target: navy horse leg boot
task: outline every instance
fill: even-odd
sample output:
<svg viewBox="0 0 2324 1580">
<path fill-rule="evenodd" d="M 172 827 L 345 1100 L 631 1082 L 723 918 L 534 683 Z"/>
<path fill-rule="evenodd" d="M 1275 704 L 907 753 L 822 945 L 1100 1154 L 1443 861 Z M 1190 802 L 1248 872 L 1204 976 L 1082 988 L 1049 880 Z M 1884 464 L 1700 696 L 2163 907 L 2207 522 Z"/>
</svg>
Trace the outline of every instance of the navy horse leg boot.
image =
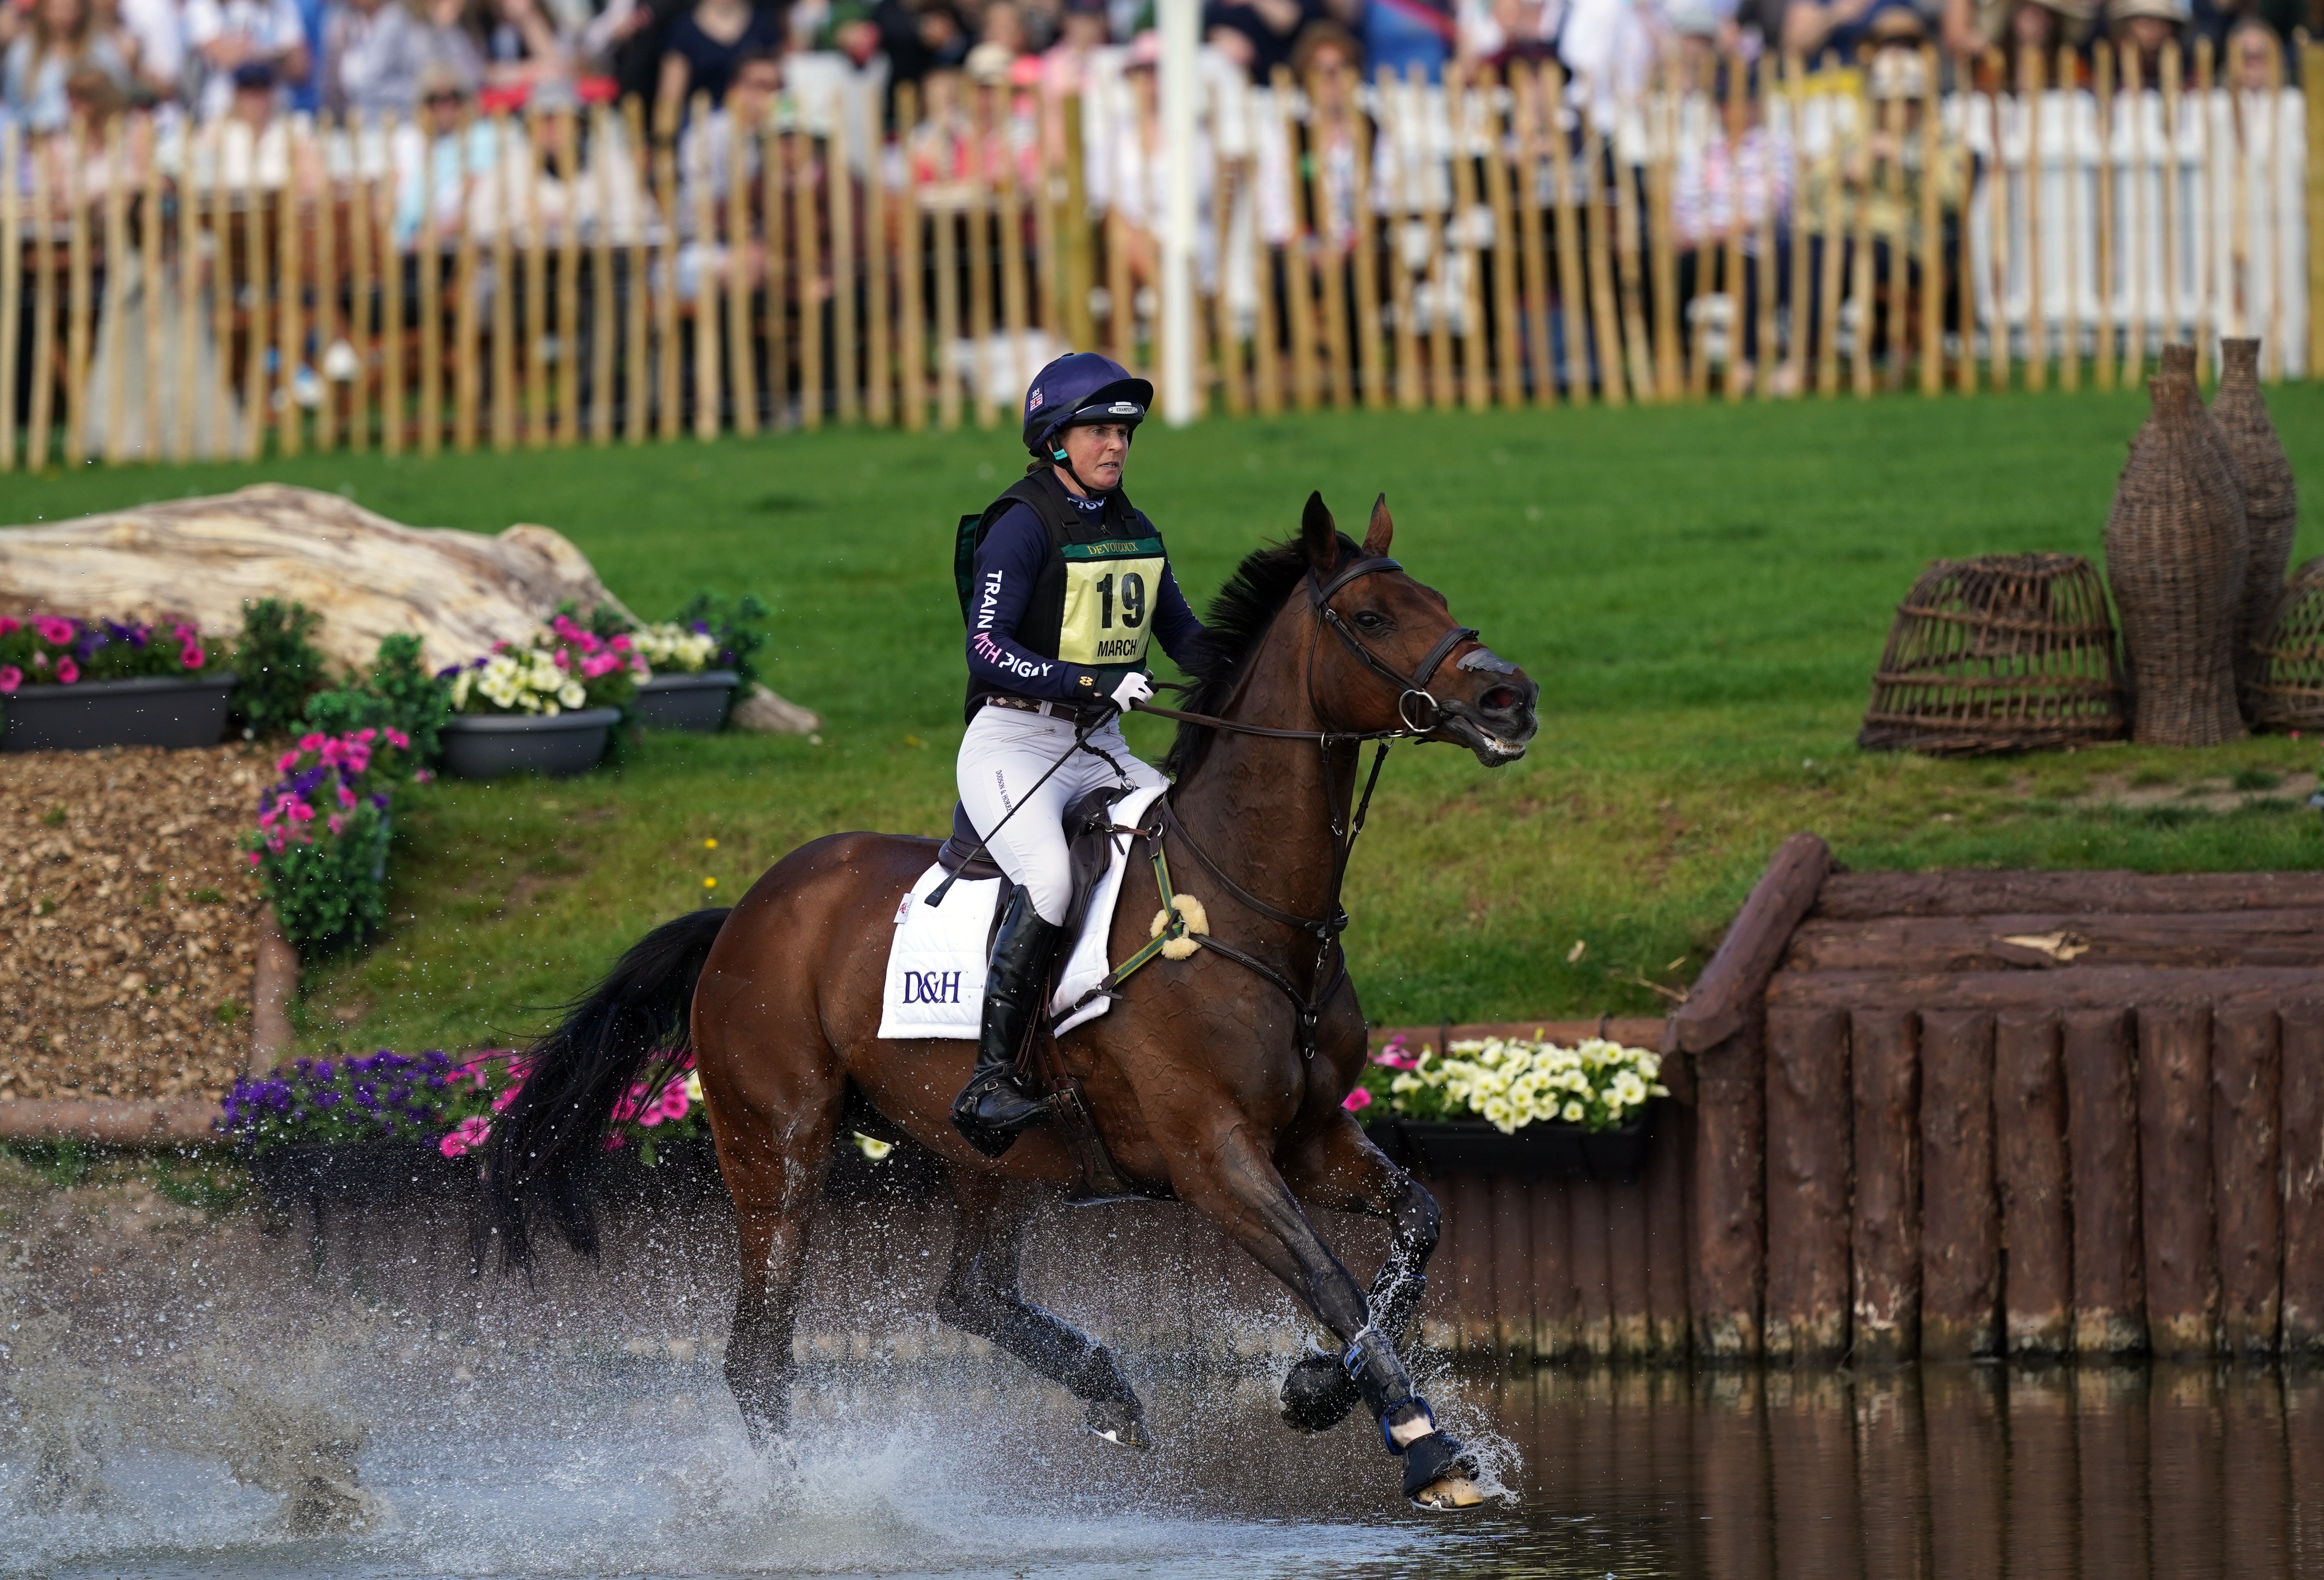
<svg viewBox="0 0 2324 1580">
<path fill-rule="evenodd" d="M 1016 1084 L 1013 1069 L 1032 1016 L 1039 1011 L 1047 979 L 1047 968 L 1062 929 L 1044 921 L 1033 907 L 1027 891 L 1020 887 L 1012 894 L 995 937 L 990 961 L 977 1060 L 973 1077 L 955 1098 L 950 1115 L 955 1129 L 985 1157 L 999 1158 L 1013 1144 L 1017 1134 L 1042 1116 L 1046 1106 L 1026 1096 Z"/>
</svg>

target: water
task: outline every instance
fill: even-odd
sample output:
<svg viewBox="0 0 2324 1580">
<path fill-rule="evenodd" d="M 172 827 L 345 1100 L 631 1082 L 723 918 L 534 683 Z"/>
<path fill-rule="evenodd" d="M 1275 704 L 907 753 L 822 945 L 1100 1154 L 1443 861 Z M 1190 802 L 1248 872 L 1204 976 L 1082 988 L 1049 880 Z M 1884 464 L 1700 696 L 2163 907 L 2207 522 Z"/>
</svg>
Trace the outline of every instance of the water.
<svg viewBox="0 0 2324 1580">
<path fill-rule="evenodd" d="M 915 1237 L 872 1214 L 861 1245 L 836 1232 L 811 1303 L 795 1434 L 773 1457 L 749 1450 L 718 1373 L 724 1266 L 715 1222 L 632 1229 L 597 1272 L 553 1262 L 536 1286 L 466 1280 L 466 1225 L 438 1208 L 312 1240 L 300 1222 L 182 1208 L 129 1178 L 64 1190 L 0 1180 L 0 1574 L 69 1576 L 725 1575 L 2268 1575 L 2324 1573 L 2324 1379 L 2269 1370 L 1958 1367 L 1849 1373 L 1434 1370 L 1425 1383 L 1448 1424 L 1481 1447 L 1495 1499 L 1466 1515 L 1420 1514 L 1399 1504 L 1392 1465 L 1360 1422 L 1305 1439 L 1275 1423 L 1270 1398 L 1296 1326 L 1255 1292 L 1194 1306 L 1124 1346 L 1161 1444 L 1140 1456 L 1087 1438 L 1064 1395 L 920 1324 Z"/>
</svg>

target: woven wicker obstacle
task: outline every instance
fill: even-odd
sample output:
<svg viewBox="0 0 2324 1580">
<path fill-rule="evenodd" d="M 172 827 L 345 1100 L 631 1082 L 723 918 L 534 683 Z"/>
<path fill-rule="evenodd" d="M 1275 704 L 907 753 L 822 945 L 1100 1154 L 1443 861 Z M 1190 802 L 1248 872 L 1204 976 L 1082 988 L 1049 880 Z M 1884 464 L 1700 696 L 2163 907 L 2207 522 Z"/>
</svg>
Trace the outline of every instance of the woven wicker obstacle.
<svg viewBox="0 0 2324 1580">
<path fill-rule="evenodd" d="M 2297 527 L 2298 508 L 2294 475 L 2266 408 L 2257 379 L 2258 339 L 2222 339 L 2223 374 L 2210 409 L 2245 489 L 2250 543 L 2244 590 L 2237 611 L 2233 659 L 2246 718 L 2257 725 L 2264 703 L 2259 692 L 2271 665 L 2264 648 L 2272 620 L 2283 596 L 2284 575 Z"/>
<path fill-rule="evenodd" d="M 2271 624 L 2255 648 L 2262 662 L 2254 683 L 2246 692 L 2255 727 L 2265 729 L 2324 730 L 2324 556 L 2306 562 L 2294 572 L 2280 597 Z"/>
<path fill-rule="evenodd" d="M 2105 534 L 2107 573 L 2119 614 L 2130 673 L 2135 738 L 2140 743 L 2187 747 L 2219 744 L 2245 734 L 2236 695 L 2232 659 L 2233 638 L 2249 559 L 2249 532 L 2243 484 L 2190 379 L 2176 372 L 2149 381 L 2152 416 L 2136 438 L 2117 485 Z"/>
<path fill-rule="evenodd" d="M 1898 612 L 1877 672 L 1858 745 L 1868 749 L 1908 749 L 1936 755 L 1973 755 L 2054 749 L 2122 738 L 2126 727 L 2115 631 L 2100 577 L 2088 560 L 2065 554 L 2027 554 L 1934 562 L 1919 577 Z"/>
</svg>

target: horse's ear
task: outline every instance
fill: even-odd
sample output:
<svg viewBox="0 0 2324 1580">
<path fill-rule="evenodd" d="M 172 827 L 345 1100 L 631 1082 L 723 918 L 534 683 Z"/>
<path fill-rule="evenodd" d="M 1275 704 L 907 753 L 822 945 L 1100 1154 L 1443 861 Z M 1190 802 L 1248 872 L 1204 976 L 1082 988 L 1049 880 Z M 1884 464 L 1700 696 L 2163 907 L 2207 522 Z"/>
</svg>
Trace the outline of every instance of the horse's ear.
<svg viewBox="0 0 2324 1580">
<path fill-rule="evenodd" d="M 1302 542 L 1311 562 L 1318 573 L 1328 575 L 1335 566 L 1338 556 L 1336 523 L 1318 491 L 1312 491 L 1303 512 Z"/>
<path fill-rule="evenodd" d="M 1383 491 L 1378 498 L 1372 510 L 1363 547 L 1366 555 L 1377 557 L 1388 556 L 1392 541 L 1393 525 Z"/>
</svg>

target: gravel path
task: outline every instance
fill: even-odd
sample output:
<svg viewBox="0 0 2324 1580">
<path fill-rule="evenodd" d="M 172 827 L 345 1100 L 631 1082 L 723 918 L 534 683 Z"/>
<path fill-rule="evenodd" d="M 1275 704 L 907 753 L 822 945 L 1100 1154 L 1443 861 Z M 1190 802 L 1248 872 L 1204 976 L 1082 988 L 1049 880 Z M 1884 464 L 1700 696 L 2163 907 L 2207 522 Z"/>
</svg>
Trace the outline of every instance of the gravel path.
<svg viewBox="0 0 2324 1580">
<path fill-rule="evenodd" d="M 252 818 L 267 765 L 251 748 L 235 746 L 202 750 L 136 749 L 0 755 L 0 1098 L 219 1098 L 248 1060 L 261 886 L 235 841 Z"/>
</svg>

